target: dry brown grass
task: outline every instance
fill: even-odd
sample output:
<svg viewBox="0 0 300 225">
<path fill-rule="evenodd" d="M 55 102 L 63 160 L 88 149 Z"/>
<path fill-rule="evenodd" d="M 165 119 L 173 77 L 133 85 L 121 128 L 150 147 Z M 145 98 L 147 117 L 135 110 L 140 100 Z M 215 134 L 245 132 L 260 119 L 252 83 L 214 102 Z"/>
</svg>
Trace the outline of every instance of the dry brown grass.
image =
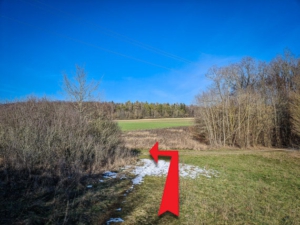
<svg viewBox="0 0 300 225">
<path fill-rule="evenodd" d="M 123 132 L 122 136 L 125 141 L 125 146 L 132 149 L 148 149 L 152 147 L 155 142 L 159 142 L 160 149 L 178 149 L 203 150 L 207 149 L 207 145 L 200 142 L 194 139 L 189 127 L 180 127 L 178 128 L 158 129 L 139 131 L 133 131 Z"/>
</svg>

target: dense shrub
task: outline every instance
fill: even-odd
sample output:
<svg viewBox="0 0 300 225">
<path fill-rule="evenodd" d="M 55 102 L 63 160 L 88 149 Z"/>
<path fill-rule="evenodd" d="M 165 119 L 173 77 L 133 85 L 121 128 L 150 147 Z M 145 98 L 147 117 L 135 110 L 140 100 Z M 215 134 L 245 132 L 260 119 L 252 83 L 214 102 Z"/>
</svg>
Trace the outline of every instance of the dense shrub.
<svg viewBox="0 0 300 225">
<path fill-rule="evenodd" d="M 47 171 L 53 174 L 61 176 L 70 176 L 79 173 L 87 172 L 92 173 L 99 169 L 109 166 L 112 166 L 129 158 L 129 151 L 125 149 L 121 137 L 121 132 L 117 124 L 111 120 L 106 119 L 103 115 L 99 114 L 96 109 L 91 113 L 84 116 L 69 103 L 63 102 L 52 102 L 45 99 L 36 99 L 32 98 L 26 101 L 0 105 L 0 157 L 3 161 L 3 165 L 7 168 L 32 171 L 38 170 Z"/>
</svg>

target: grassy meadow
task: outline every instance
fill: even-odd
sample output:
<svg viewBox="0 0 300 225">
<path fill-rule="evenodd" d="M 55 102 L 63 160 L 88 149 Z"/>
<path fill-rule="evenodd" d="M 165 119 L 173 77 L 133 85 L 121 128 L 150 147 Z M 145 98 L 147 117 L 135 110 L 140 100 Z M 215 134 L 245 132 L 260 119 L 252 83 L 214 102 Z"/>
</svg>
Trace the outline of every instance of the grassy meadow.
<svg viewBox="0 0 300 225">
<path fill-rule="evenodd" d="M 194 118 L 164 118 L 162 119 L 149 119 L 129 120 L 117 120 L 118 125 L 121 127 L 122 131 L 145 130 L 152 129 L 167 128 L 176 127 L 189 126 L 193 124 L 193 122 Z"/>
<path fill-rule="evenodd" d="M 248 150 L 242 149 L 228 150 L 213 149 L 201 151 L 189 150 L 179 150 L 180 162 L 218 171 L 219 177 L 207 178 L 203 176 L 193 179 L 180 178 L 180 214 L 179 218 L 167 213 L 159 217 L 157 215 L 166 179 L 162 177 L 146 177 L 143 184 L 136 186 L 134 191 L 126 197 L 126 201 L 120 204 L 122 211 L 114 213 L 112 217 L 120 217 L 125 220 L 122 224 L 243 224 L 300 224 L 300 151 L 293 151 L 268 149 L 262 150 Z M 192 119 L 157 119 L 155 120 L 143 120 L 117 121 L 124 131 L 132 131 L 136 130 L 161 128 L 181 126 L 187 126 L 192 124 Z M 150 158 L 148 149 L 143 149 L 139 158 Z M 168 133 L 161 132 L 162 137 Z"/>
<path fill-rule="evenodd" d="M 166 213 L 159 217 L 157 216 L 166 179 L 162 177 L 146 176 L 142 185 L 136 185 L 130 193 L 125 192 L 131 185 L 132 176 L 126 175 L 129 179 L 119 179 L 124 172 L 120 171 L 117 178 L 105 180 L 100 184 L 101 176 L 88 178 L 82 181 L 80 186 L 75 189 L 64 190 L 63 188 L 50 192 L 46 189 L 38 193 L 30 191 L 31 187 L 26 184 L 5 188 L 0 184 L 1 194 L 0 199 L 11 192 L 16 194 L 5 197 L 5 201 L 0 201 L 0 214 L 4 216 L 0 218 L 0 224 L 105 224 L 109 218 L 123 218 L 123 225 L 142 224 L 189 224 L 193 225 L 208 224 L 293 224 L 300 224 L 300 153 L 295 151 L 257 150 L 213 150 L 207 151 L 179 150 L 180 162 L 195 165 L 203 168 L 217 170 L 220 174 L 216 177 L 208 178 L 201 176 L 196 179 L 180 178 L 180 214 L 178 218 Z M 140 158 L 150 158 L 148 150 L 141 150 Z M 17 193 L 23 198 L 16 198 Z M 86 188 L 92 183 L 92 188 Z M 115 210 L 121 207 L 121 211 Z"/>
<path fill-rule="evenodd" d="M 123 211 L 115 213 L 114 217 L 120 217 L 124 219 L 124 224 L 237 224 L 300 224 L 300 153 L 289 151 L 254 151 L 242 150 L 233 152 L 229 150 L 222 150 L 218 151 L 180 151 L 180 162 L 216 170 L 220 172 L 219 177 L 208 178 L 201 176 L 196 179 L 190 179 L 180 178 L 180 216 L 177 218 L 172 215 L 167 213 L 159 217 L 157 215 L 159 208 L 165 182 L 165 178 L 159 177 L 146 177 L 143 184 L 136 187 L 134 191 L 128 195 L 125 202 L 120 205 Z M 142 152 L 141 158 L 145 158 L 149 157 L 148 150 Z"/>
</svg>

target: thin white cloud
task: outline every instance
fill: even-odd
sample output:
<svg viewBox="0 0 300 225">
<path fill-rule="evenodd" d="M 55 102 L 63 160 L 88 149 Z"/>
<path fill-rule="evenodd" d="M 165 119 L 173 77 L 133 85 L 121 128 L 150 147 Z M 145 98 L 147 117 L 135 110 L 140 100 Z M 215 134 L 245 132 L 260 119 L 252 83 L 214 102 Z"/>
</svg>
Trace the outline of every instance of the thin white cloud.
<svg viewBox="0 0 300 225">
<path fill-rule="evenodd" d="M 238 57 L 220 57 L 206 54 L 202 54 L 197 61 L 187 65 L 181 69 L 154 75 L 152 76 L 138 78 L 128 76 L 124 76 L 122 80 L 116 83 L 103 83 L 107 94 L 108 99 L 104 100 L 113 100 L 117 102 L 134 101 L 142 101 L 166 103 L 180 103 L 193 104 L 196 95 L 200 92 L 204 90 L 209 86 L 210 82 L 205 76 L 206 73 L 210 67 L 214 65 L 223 66 L 237 61 Z M 119 86 L 117 90 L 112 86 Z"/>
<path fill-rule="evenodd" d="M 162 82 L 163 84 L 156 87 L 155 91 L 152 92 L 159 97 L 167 98 L 173 102 L 184 102 L 188 104 L 193 103 L 194 97 L 201 91 L 206 89 L 209 85 L 210 81 L 205 75 L 211 66 L 216 65 L 221 66 L 229 64 L 235 62 L 240 58 L 236 57 L 220 57 L 206 54 L 202 54 L 198 61 L 190 64 L 180 70 L 173 71 L 156 76 L 157 83 Z"/>
</svg>

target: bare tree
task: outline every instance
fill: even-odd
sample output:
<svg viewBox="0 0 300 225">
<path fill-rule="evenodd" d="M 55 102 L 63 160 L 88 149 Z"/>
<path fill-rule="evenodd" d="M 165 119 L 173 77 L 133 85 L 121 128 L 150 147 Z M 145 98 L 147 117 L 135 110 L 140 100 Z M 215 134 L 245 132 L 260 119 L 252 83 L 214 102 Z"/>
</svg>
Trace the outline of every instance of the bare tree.
<svg viewBox="0 0 300 225">
<path fill-rule="evenodd" d="M 207 75 L 213 82 L 211 87 L 205 92 L 196 97 L 199 108 L 196 117 L 196 124 L 201 137 L 205 137 L 213 145 L 233 145 L 241 147 L 247 147 L 260 145 L 269 146 L 289 146 L 296 140 L 292 133 L 299 135 L 297 130 L 299 126 L 299 106 L 300 102 L 299 98 L 300 82 L 297 82 L 300 76 L 300 59 L 295 58 L 291 53 L 286 52 L 285 55 L 277 57 L 269 63 L 260 62 L 248 57 L 243 59 L 238 63 L 233 64 L 223 67 L 213 67 L 208 71 Z"/>
<path fill-rule="evenodd" d="M 300 87 L 299 89 L 300 83 L 300 68 L 298 72 L 299 74 L 299 76 L 294 78 L 295 83 L 296 84 L 294 85 L 299 87 L 292 93 L 290 98 L 289 109 L 291 114 L 292 132 L 299 140 L 300 138 Z M 298 61 L 299 65 L 300 65 L 300 60 Z M 299 142 L 298 144 L 300 144 Z M 300 143 L 300 140 L 299 141 Z"/>
<path fill-rule="evenodd" d="M 84 69 L 84 68 L 77 65 L 76 66 L 76 74 L 73 79 L 73 81 L 72 81 L 68 78 L 67 74 L 64 74 L 64 83 L 63 88 L 64 90 L 67 94 L 71 101 L 75 102 L 74 106 L 79 112 L 81 116 L 85 114 L 86 112 L 87 106 L 83 103 L 87 101 L 93 100 L 94 97 L 98 90 L 100 83 L 99 81 L 95 81 L 93 80 L 89 82 L 87 80 L 87 74 Z"/>
</svg>

